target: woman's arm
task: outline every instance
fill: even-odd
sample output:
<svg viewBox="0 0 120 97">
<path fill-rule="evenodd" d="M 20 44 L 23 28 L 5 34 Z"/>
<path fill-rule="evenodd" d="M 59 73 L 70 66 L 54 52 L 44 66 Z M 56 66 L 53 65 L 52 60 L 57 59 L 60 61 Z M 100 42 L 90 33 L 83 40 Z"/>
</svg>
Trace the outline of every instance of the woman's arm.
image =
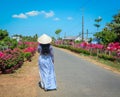
<svg viewBox="0 0 120 97">
<path fill-rule="evenodd" d="M 41 53 L 41 47 L 39 43 L 38 47 L 37 51 L 39 52 L 37 53 Z"/>
<path fill-rule="evenodd" d="M 54 64 L 54 53 L 53 48 L 50 44 L 50 54 L 53 62 Z"/>
</svg>

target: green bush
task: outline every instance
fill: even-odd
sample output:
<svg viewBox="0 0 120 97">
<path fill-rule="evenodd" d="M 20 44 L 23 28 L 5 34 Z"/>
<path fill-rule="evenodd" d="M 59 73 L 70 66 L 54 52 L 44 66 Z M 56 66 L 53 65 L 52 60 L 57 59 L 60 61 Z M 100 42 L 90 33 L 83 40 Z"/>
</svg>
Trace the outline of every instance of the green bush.
<svg viewBox="0 0 120 97">
<path fill-rule="evenodd" d="M 24 42 L 23 42 L 17 46 L 19 47 L 17 48 L 24 49 L 28 47 Z"/>
<path fill-rule="evenodd" d="M 81 51 L 86 55 L 90 55 L 90 52 L 86 50 Z"/>
<path fill-rule="evenodd" d="M 68 49 L 74 52 L 79 53 L 83 53 L 87 55 L 90 55 L 90 52 L 84 49 L 80 48 L 75 48 L 71 46 L 63 45 L 54 45 L 54 46 L 62 48 Z"/>
<path fill-rule="evenodd" d="M 98 54 L 98 57 L 103 59 L 106 60 L 115 61 L 116 60 L 115 57 L 109 55 L 103 54 Z"/>
<path fill-rule="evenodd" d="M 32 54 L 30 52 L 26 52 L 25 54 L 24 52 L 24 58 L 29 61 L 31 61 Z"/>
</svg>

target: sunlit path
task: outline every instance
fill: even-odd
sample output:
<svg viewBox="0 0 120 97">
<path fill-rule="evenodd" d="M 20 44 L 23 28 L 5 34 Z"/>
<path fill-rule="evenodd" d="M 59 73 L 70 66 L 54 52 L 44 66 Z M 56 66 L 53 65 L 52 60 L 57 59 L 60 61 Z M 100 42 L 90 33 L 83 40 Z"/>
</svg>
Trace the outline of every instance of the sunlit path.
<svg viewBox="0 0 120 97">
<path fill-rule="evenodd" d="M 81 59 L 75 56 L 60 50 L 56 48 L 55 49 L 55 68 L 57 80 L 58 90 L 56 91 L 44 92 L 46 91 L 42 90 L 38 87 L 38 97 L 119 97 L 120 93 L 120 75 L 112 72 L 113 71 L 110 71 L 98 66 L 83 59 Z"/>
</svg>

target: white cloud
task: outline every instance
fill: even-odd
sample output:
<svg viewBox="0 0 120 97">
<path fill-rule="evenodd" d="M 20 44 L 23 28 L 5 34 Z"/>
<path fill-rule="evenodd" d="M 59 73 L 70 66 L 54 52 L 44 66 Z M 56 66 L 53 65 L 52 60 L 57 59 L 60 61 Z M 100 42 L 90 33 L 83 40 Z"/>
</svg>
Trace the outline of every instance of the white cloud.
<svg viewBox="0 0 120 97">
<path fill-rule="evenodd" d="M 15 14 L 11 17 L 15 18 L 19 18 L 26 19 L 27 17 L 25 14 L 21 13 L 20 14 L 16 15 L 18 14 Z"/>
<path fill-rule="evenodd" d="M 55 21 L 59 21 L 61 19 L 57 18 L 52 19 Z"/>
<path fill-rule="evenodd" d="M 72 20 L 74 18 L 70 17 L 67 17 L 67 20 Z"/>
<path fill-rule="evenodd" d="M 47 12 L 43 10 L 44 11 L 33 11 L 35 10 L 24 13 L 16 14 L 12 15 L 13 18 L 19 18 L 24 19 L 30 16 L 35 16 L 43 14 L 46 18 L 49 18 L 54 16 L 55 15 L 53 11 L 51 11 Z"/>
<path fill-rule="evenodd" d="M 32 11 L 25 13 L 26 15 L 31 16 L 36 16 L 40 14 L 40 12 L 38 11 Z"/>
<path fill-rule="evenodd" d="M 100 17 L 99 15 L 98 19 L 102 19 L 101 15 Z"/>
<path fill-rule="evenodd" d="M 44 14 L 46 18 L 53 17 L 55 15 L 53 11 L 48 12 L 42 11 L 41 10 L 41 14 Z"/>
</svg>

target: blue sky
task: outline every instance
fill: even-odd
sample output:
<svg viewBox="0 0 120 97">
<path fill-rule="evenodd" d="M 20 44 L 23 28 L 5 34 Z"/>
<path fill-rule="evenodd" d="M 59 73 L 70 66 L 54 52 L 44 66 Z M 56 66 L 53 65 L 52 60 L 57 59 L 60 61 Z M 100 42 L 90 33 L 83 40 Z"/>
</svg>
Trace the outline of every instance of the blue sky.
<svg viewBox="0 0 120 97">
<path fill-rule="evenodd" d="M 0 0 L 0 29 L 6 29 L 9 33 L 9 35 L 20 34 L 26 36 L 32 36 L 36 34 L 39 36 L 44 33 L 45 33 L 51 36 L 55 36 L 56 38 L 55 31 L 58 29 L 62 29 L 62 31 L 60 34 L 61 37 L 64 37 L 64 35 L 69 36 L 75 36 L 82 32 L 82 15 L 84 15 L 84 32 L 86 33 L 87 28 L 89 32 L 90 33 L 95 33 L 96 31 L 95 25 L 94 27 L 95 22 L 94 20 L 99 17 L 102 17 L 102 21 L 100 23 L 101 27 L 99 28 L 99 32 L 104 26 L 105 28 L 106 23 L 107 23 L 111 22 L 113 18 L 111 17 L 116 14 L 117 14 L 120 9 L 120 0 Z M 93 36 L 90 34 L 89 33 L 89 37 Z M 83 36 L 86 37 L 86 34 Z"/>
</svg>

